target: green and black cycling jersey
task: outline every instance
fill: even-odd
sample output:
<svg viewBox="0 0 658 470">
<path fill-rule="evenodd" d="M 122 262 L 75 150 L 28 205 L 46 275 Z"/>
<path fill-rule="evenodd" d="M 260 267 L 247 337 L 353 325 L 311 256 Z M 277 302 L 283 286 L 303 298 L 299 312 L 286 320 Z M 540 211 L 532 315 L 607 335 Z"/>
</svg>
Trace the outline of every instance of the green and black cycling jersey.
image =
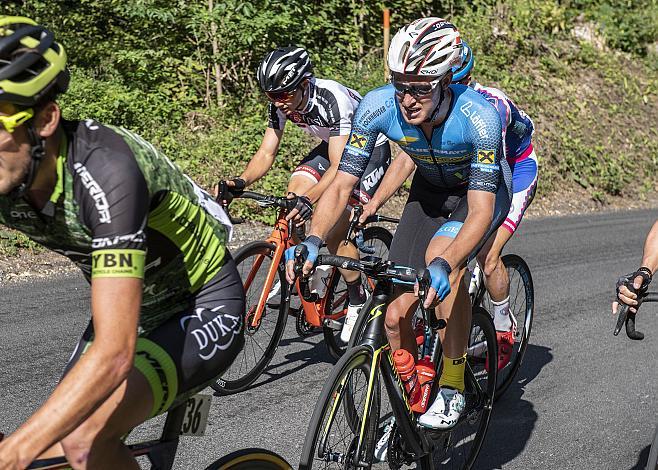
<svg viewBox="0 0 658 470">
<path fill-rule="evenodd" d="M 64 134 L 57 161 L 57 183 L 49 201 L 41 211 L 36 211 L 25 199 L 13 200 L 8 197 L 0 197 L 0 223 L 20 231 L 35 241 L 69 258 L 79 266 L 88 280 L 97 277 L 135 277 L 144 279 L 140 327 L 142 332 L 148 332 L 191 305 L 194 294 L 217 274 L 224 264 L 227 229 L 221 222 L 222 210 L 211 198 L 150 144 L 129 130 L 88 121 L 63 121 Z"/>
</svg>

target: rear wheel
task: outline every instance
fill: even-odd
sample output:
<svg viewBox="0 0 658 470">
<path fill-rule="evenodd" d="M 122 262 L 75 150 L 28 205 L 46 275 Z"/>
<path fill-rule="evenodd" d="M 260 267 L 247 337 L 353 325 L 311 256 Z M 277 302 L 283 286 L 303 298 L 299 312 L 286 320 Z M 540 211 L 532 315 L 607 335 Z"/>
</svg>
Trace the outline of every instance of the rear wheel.
<svg viewBox="0 0 658 470">
<path fill-rule="evenodd" d="M 243 391 L 255 382 L 268 365 L 275 353 L 285 328 L 289 308 L 288 285 L 286 281 L 283 263 L 276 267 L 276 273 L 272 285 L 267 286 L 268 297 L 259 322 L 254 325 L 254 319 L 261 294 L 265 288 L 267 275 L 272 265 L 275 245 L 264 241 L 256 241 L 241 247 L 234 256 L 237 268 L 245 288 L 246 310 L 244 317 L 245 345 L 230 367 L 212 387 L 219 395 L 227 395 Z"/>
<path fill-rule="evenodd" d="M 336 320 L 332 322 L 327 322 L 327 325 L 323 326 L 323 331 L 326 344 L 331 356 L 336 360 L 346 351 L 348 344 L 340 339 L 340 335 L 344 319 L 347 312 L 348 302 L 347 286 L 343 278 L 337 270 L 333 274 L 328 291 L 329 298 L 327 299 L 325 315 L 332 315 Z M 392 235 L 389 231 L 382 227 L 369 227 L 364 230 L 364 244 L 373 254 L 365 255 L 384 259 L 388 259 L 388 254 L 392 240 Z M 365 287 L 371 291 L 371 286 L 368 282 Z M 353 331 L 352 336 L 356 335 L 356 327 Z"/>
<path fill-rule="evenodd" d="M 300 461 L 300 469 L 370 469 L 372 462 L 378 423 L 380 396 L 380 387 L 375 373 L 373 383 L 369 383 L 370 372 L 373 360 L 373 351 L 365 345 L 352 349 L 341 358 L 334 368 L 322 391 L 317 403 L 307 431 Z"/>
<path fill-rule="evenodd" d="M 216 461 L 204 470 L 293 470 L 288 462 L 276 453 L 263 449 L 254 448 L 236 451 Z"/>
<path fill-rule="evenodd" d="M 529 341 L 534 313 L 534 289 L 533 282 L 529 267 L 520 256 L 513 254 L 507 254 L 501 258 L 507 270 L 510 282 L 509 286 L 509 304 L 510 314 L 514 315 L 517 322 L 517 327 L 514 337 L 515 341 L 509 363 L 503 368 L 498 371 L 496 399 L 500 398 L 513 382 L 516 374 L 520 367 Z M 493 315 L 493 305 L 489 294 L 484 287 L 484 283 L 480 282 L 482 292 L 480 296 L 482 307 Z"/>
</svg>

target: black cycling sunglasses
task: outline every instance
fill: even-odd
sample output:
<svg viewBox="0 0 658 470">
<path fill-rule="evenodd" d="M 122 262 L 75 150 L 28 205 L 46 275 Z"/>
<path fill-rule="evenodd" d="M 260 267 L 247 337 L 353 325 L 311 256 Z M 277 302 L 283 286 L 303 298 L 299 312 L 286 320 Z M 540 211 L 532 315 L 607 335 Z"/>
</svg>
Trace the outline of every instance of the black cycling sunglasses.
<svg viewBox="0 0 658 470">
<path fill-rule="evenodd" d="M 428 82 L 412 83 L 404 82 L 397 82 L 391 77 L 391 82 L 395 89 L 397 95 L 402 99 L 406 93 L 410 94 L 414 98 L 426 96 L 432 93 L 440 83 L 442 78 Z"/>
</svg>

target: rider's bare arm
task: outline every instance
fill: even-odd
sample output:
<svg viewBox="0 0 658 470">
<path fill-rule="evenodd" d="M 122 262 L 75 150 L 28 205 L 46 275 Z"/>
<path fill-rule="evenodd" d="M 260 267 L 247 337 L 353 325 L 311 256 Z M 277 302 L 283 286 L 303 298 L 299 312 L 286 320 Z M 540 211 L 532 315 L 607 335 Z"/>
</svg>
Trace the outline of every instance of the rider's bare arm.
<svg viewBox="0 0 658 470">
<path fill-rule="evenodd" d="M 491 225 L 492 221 L 496 195 L 488 191 L 469 190 L 467 194 L 468 212 L 463 225 L 454 240 L 443 253 L 438 253 L 433 247 L 435 239 L 433 239 L 428 248 L 428 261 L 439 256 L 447 261 L 453 269 L 453 272 L 458 272 L 457 268 L 463 264 L 467 258 L 484 236 Z"/>
<path fill-rule="evenodd" d="M 336 175 L 343 151 L 348 139 L 349 135 L 340 135 L 336 136 L 330 136 L 328 144 L 328 154 L 330 162 L 330 166 L 321 178 L 320 181 L 309 190 L 306 195 L 311 201 L 313 203 L 317 202 L 334 179 Z"/>
<path fill-rule="evenodd" d="M 259 148 L 250 161 L 245 169 L 239 177 L 244 180 L 248 186 L 259 180 L 269 171 L 273 164 L 283 135 L 283 130 L 279 130 L 271 128 L 267 128 L 261 144 Z"/>
<path fill-rule="evenodd" d="M 379 187 L 368 204 L 374 209 L 373 213 L 385 204 L 402 185 L 407 178 L 415 171 L 416 166 L 412 159 L 406 152 L 402 151 L 395 158 L 386 172 Z"/>
<path fill-rule="evenodd" d="M 658 221 L 656 221 L 649 233 L 645 242 L 641 266 L 646 267 L 654 274 L 658 268 Z M 627 287 L 622 285 L 619 289 L 618 296 L 621 301 L 628 305 L 634 306 L 638 304 L 636 293 L 630 291 Z M 642 276 L 637 276 L 633 282 L 635 288 L 638 289 L 642 286 L 643 280 Z M 613 314 L 617 314 L 618 303 L 616 299 L 612 304 L 612 310 Z M 631 312 L 635 313 L 637 310 L 632 307 Z"/>
<path fill-rule="evenodd" d="M 658 268 L 658 221 L 656 221 L 653 226 L 649 233 L 645 242 L 642 262 L 642 266 L 647 266 L 654 274 Z"/>
<path fill-rule="evenodd" d="M 101 403 L 124 382 L 133 366 L 142 293 L 142 278 L 98 278 L 92 280 L 91 291 L 92 314 L 95 337 L 90 347 L 57 386 L 46 402 L 13 434 L 3 444 L 16 446 L 22 459 L 21 465 L 27 466 L 44 451 L 64 438 L 88 418 Z"/>
<path fill-rule="evenodd" d="M 322 240 L 326 239 L 327 235 L 337 222 L 347 206 L 354 187 L 358 182 L 358 178 L 348 173 L 341 171 L 337 171 L 336 176 L 319 201 L 318 205 L 313 217 L 309 234 L 317 236 Z M 319 218 L 315 214 L 320 214 Z"/>
</svg>

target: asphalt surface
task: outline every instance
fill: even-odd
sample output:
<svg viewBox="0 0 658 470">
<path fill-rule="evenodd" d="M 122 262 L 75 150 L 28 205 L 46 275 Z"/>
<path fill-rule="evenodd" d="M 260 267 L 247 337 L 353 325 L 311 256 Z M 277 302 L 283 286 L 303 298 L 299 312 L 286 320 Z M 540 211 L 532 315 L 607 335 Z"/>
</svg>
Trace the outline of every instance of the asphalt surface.
<svg viewBox="0 0 658 470">
<path fill-rule="evenodd" d="M 496 403 L 490 428 L 476 467 L 483 469 L 643 469 L 654 428 L 658 422 L 658 304 L 645 304 L 638 319 L 638 328 L 648 335 L 644 341 L 633 342 L 624 337 L 612 337 L 615 318 L 611 315 L 609 303 L 617 277 L 636 268 L 641 256 L 643 241 L 658 211 L 647 211 L 527 220 L 506 250 L 523 256 L 533 273 L 536 295 L 536 314 L 529 348 L 516 380 L 503 399 Z M 321 335 L 303 339 L 296 337 L 292 318 L 271 366 L 252 389 L 238 395 L 214 399 L 205 437 L 183 439 L 176 463 L 178 469 L 203 468 L 217 458 L 236 449 L 255 446 L 276 450 L 296 466 L 314 405 L 332 365 Z M 43 282 L 30 282 L 1 289 L 0 320 L 0 431 L 11 432 L 45 399 L 56 384 L 63 367 L 88 319 L 88 288 L 80 276 L 71 276 Z M 156 435 L 163 420 L 150 421 L 134 433 L 132 439 Z"/>
</svg>

